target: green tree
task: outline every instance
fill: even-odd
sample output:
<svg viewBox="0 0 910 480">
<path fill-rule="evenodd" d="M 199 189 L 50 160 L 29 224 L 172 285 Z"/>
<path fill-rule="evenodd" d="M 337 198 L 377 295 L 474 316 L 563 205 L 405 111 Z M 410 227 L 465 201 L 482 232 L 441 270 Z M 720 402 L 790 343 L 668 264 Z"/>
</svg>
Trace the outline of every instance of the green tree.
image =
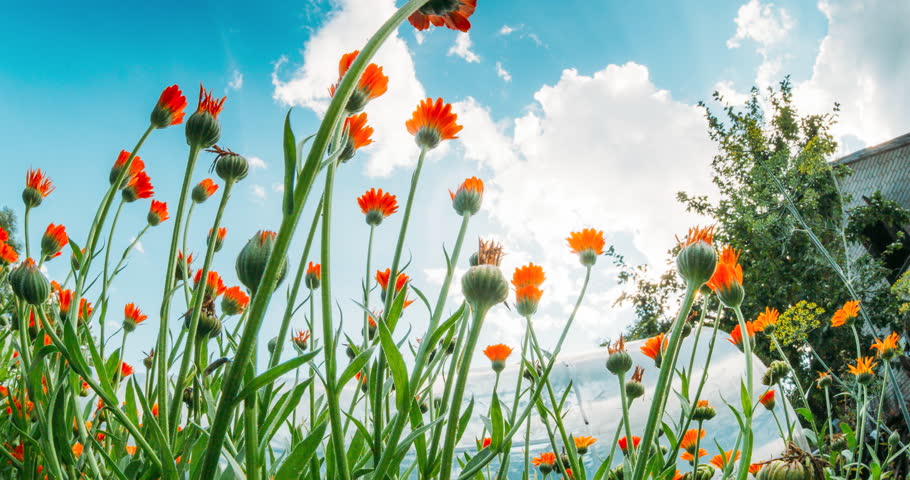
<svg viewBox="0 0 910 480">
<path fill-rule="evenodd" d="M 4 229 L 8 233 L 10 237 L 7 243 L 13 247 L 17 252 L 21 251 L 20 244 L 15 238 L 17 230 L 17 219 L 14 211 L 8 207 L 3 207 L 0 211 L 0 228 Z"/>
</svg>

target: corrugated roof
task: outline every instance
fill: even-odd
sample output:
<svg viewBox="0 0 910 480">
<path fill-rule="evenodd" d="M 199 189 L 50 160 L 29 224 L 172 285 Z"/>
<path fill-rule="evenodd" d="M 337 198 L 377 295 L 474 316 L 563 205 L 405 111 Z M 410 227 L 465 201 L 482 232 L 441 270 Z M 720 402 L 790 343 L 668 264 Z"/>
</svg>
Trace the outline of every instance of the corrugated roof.
<svg viewBox="0 0 910 480">
<path fill-rule="evenodd" d="M 848 165 L 854 172 L 844 179 L 840 185 L 842 192 L 852 196 L 849 207 L 859 206 L 863 203 L 862 196 L 870 196 L 877 191 L 881 191 L 884 197 L 896 202 L 905 208 L 910 208 L 910 134 L 906 134 L 881 144 L 867 148 L 838 159 L 835 163 Z"/>
</svg>

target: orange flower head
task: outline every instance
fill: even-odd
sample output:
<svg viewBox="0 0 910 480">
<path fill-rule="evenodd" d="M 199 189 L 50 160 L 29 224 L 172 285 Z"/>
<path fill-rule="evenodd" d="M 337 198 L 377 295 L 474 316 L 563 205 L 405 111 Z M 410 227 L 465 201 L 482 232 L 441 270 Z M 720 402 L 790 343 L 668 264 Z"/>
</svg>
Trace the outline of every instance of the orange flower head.
<svg viewBox="0 0 910 480">
<path fill-rule="evenodd" d="M 754 464 L 750 464 L 749 469 L 748 468 L 749 473 L 753 475 L 757 475 L 764 465 L 760 463 L 756 463 Z"/>
<path fill-rule="evenodd" d="M 196 185 L 192 191 L 192 200 L 197 204 L 205 201 L 217 191 L 218 187 L 211 178 L 206 178 Z"/>
<path fill-rule="evenodd" d="M 169 216 L 166 202 L 161 202 L 156 200 L 152 200 L 147 218 L 148 224 L 151 226 L 156 226 L 168 219 Z"/>
<path fill-rule="evenodd" d="M 61 317 L 67 316 L 73 304 L 74 296 L 74 292 L 71 290 L 66 290 L 60 289 L 55 292 L 57 292 L 58 306 L 59 312 Z"/>
<path fill-rule="evenodd" d="M 694 462 L 695 457 L 694 454 L 687 451 L 688 452 L 683 452 L 680 456 L 681 460 L 687 461 L 691 463 Z M 707 450 L 703 448 L 699 448 L 698 455 L 699 459 L 701 457 L 707 456 L 708 454 Z"/>
<path fill-rule="evenodd" d="M 623 453 L 628 456 L 628 439 L 624 436 L 618 440 L 618 445 Z M 641 441 L 641 438 L 637 436 L 632 436 L 632 444 L 633 448 L 637 449 Z"/>
<path fill-rule="evenodd" d="M 110 171 L 109 178 L 109 182 L 113 185 L 119 177 L 127 162 L 130 162 L 129 170 L 124 177 L 122 186 L 141 171 L 145 170 L 145 165 L 139 156 L 132 157 L 132 161 L 130 161 L 132 154 L 122 149 Z"/>
<path fill-rule="evenodd" d="M 775 396 L 775 390 L 769 390 L 759 398 L 759 402 L 768 410 L 773 410 L 776 405 Z"/>
<path fill-rule="evenodd" d="M 79 302 L 79 309 L 77 313 L 77 319 L 79 322 L 83 322 L 87 320 L 91 317 L 93 310 L 92 304 L 85 299 L 86 298 L 81 298 Z"/>
<path fill-rule="evenodd" d="M 884 340 L 880 340 L 876 337 L 876 342 L 870 348 L 878 351 L 878 356 L 886 361 L 890 361 L 902 353 L 899 345 L 900 337 L 896 332 L 892 332 L 891 334 L 884 338 Z"/>
<path fill-rule="evenodd" d="M 227 97 L 223 97 L 217 100 L 212 96 L 212 92 L 208 91 L 200 84 L 200 90 L 196 113 L 206 113 L 217 119 L 222 110 Z"/>
<path fill-rule="evenodd" d="M 492 369 L 499 374 L 505 367 L 505 361 L 512 354 L 512 350 L 509 346 L 502 344 L 497 344 L 488 346 L 487 346 L 483 352 L 492 363 Z"/>
<path fill-rule="evenodd" d="M 555 463 L 556 463 L 556 457 L 554 453 L 550 452 L 544 452 L 540 456 L 533 458 L 531 462 L 534 466 L 539 468 L 541 473 L 546 475 L 552 471 Z"/>
<path fill-rule="evenodd" d="M 302 351 L 306 350 L 308 341 L 310 337 L 310 332 L 308 331 L 298 330 L 292 339 L 292 341 L 296 348 Z"/>
<path fill-rule="evenodd" d="M 382 67 L 375 64 L 371 63 L 365 69 L 351 95 L 345 108 L 349 114 L 358 113 L 366 106 L 368 102 L 384 94 L 388 88 L 388 77 L 384 75 Z M 339 64 L 339 75 L 338 82 L 330 87 L 329 92 L 333 97 L 340 83 L 361 51 L 358 50 L 342 55 Z"/>
<path fill-rule="evenodd" d="M 8 265 L 15 263 L 18 259 L 18 254 L 12 246 L 8 244 L 4 243 L 0 243 L 0 267 Z"/>
<path fill-rule="evenodd" d="M 539 287 L 545 280 L 545 274 L 543 269 L 541 266 L 530 263 L 528 265 L 516 268 L 513 274 L 512 285 L 517 289 L 529 285 L 531 285 Z"/>
<path fill-rule="evenodd" d="M 669 340 L 664 333 L 660 333 L 655 336 L 647 339 L 644 345 L 640 349 L 641 352 L 655 361 L 655 365 L 659 368 L 662 361 L 663 352 L 667 350 Z"/>
<path fill-rule="evenodd" d="M 818 372 L 818 377 L 816 381 L 817 388 L 822 389 L 828 388 L 833 384 L 833 379 L 830 372 Z"/>
<path fill-rule="evenodd" d="M 321 264 L 314 264 L 313 262 L 309 262 L 308 266 L 305 273 L 305 284 L 309 289 L 314 290 L 319 288 L 321 281 Z"/>
<path fill-rule="evenodd" d="M 124 447 L 127 454 L 133 456 L 135 455 L 137 451 L 137 446 L 128 445 Z"/>
<path fill-rule="evenodd" d="M 831 327 L 839 327 L 845 325 L 852 326 L 860 311 L 860 302 L 857 300 L 847 302 L 838 310 L 833 314 L 831 321 Z"/>
<path fill-rule="evenodd" d="M 151 198 L 154 194 L 154 188 L 147 173 L 145 171 L 141 171 L 131 177 L 122 191 L 122 197 L 125 202 L 133 202 L 138 199 L 142 199 Z"/>
<path fill-rule="evenodd" d="M 480 209 L 482 202 L 484 190 L 484 186 L 483 181 L 476 177 L 472 177 L 467 179 L 457 188 L 455 192 L 449 191 L 455 212 L 462 216 L 476 214 Z"/>
<path fill-rule="evenodd" d="M 20 461 L 24 461 L 24 445 L 20 443 L 20 444 L 13 448 L 10 444 L 5 444 L 6 448 L 9 450 L 12 457 Z"/>
<path fill-rule="evenodd" d="M 185 132 L 187 144 L 194 148 L 201 149 L 206 149 L 211 147 L 217 143 L 220 138 L 221 132 L 221 126 L 217 118 L 222 110 L 226 97 L 216 100 L 212 96 L 211 92 L 207 92 L 200 83 L 200 88 L 199 99 L 197 109 L 189 118 L 186 123 Z"/>
<path fill-rule="evenodd" d="M 516 300 L 516 309 L 519 314 L 525 317 L 528 317 L 536 313 L 543 291 L 535 285 L 529 284 L 516 288 L 515 292 Z"/>
<path fill-rule="evenodd" d="M 125 332 L 130 332 L 134 331 L 137 325 L 147 319 L 147 315 L 143 314 L 139 308 L 135 304 L 131 302 L 124 307 L 124 317 L 123 328 Z"/>
<path fill-rule="evenodd" d="M 726 469 L 727 465 L 740 459 L 741 453 L 742 452 L 738 451 L 729 450 L 714 456 L 710 462 L 711 464 L 719 469 L 724 470 Z"/>
<path fill-rule="evenodd" d="M 384 271 L 379 271 L 377 270 L 375 279 L 380 286 L 384 291 L 387 290 L 391 273 L 391 269 L 387 269 Z M 401 271 L 397 277 L 395 287 L 396 293 L 401 291 L 404 286 L 408 283 L 409 277 Z"/>
<path fill-rule="evenodd" d="M 699 400 L 693 412 L 692 418 L 697 421 L 702 422 L 710 420 L 716 416 L 716 410 L 711 406 L 707 400 Z"/>
<path fill-rule="evenodd" d="M 356 199 L 368 225 L 377 226 L 387 217 L 396 212 L 398 208 L 396 197 L 380 189 L 372 188 Z"/>
<path fill-rule="evenodd" d="M 233 286 L 225 290 L 221 303 L 222 313 L 226 315 L 241 315 L 248 305 L 251 298 L 238 286 Z"/>
<path fill-rule="evenodd" d="M 421 31 L 429 28 L 431 24 L 438 27 L 445 26 L 450 29 L 466 32 L 472 27 L 469 18 L 475 12 L 477 0 L 430 0 L 407 18 L 413 27 Z"/>
<path fill-rule="evenodd" d="M 7 242 L 9 239 L 9 235 L 7 231 L 1 227 L 0 228 L 0 242 Z"/>
<path fill-rule="evenodd" d="M 159 407 L 157 403 L 156 403 L 152 406 L 151 411 L 151 412 L 154 417 L 158 417 L 159 415 Z"/>
<path fill-rule="evenodd" d="M 571 248 L 572 253 L 578 254 L 582 265 L 591 266 L 595 264 L 597 257 L 602 254 L 605 243 L 603 232 L 591 228 L 587 228 L 577 232 L 572 232 L 567 239 L 569 247 Z"/>
<path fill-rule="evenodd" d="M 177 255 L 175 271 L 175 276 L 177 280 L 185 280 L 190 269 L 191 265 L 193 261 L 193 255 L 191 254 L 185 257 L 184 256 L 183 252 L 178 250 Z"/>
<path fill-rule="evenodd" d="M 177 125 L 183 122 L 185 113 L 184 110 L 187 105 L 187 100 L 177 85 L 172 85 L 164 89 L 159 98 L 151 114 L 151 124 L 156 128 L 160 129 L 172 125 Z"/>
<path fill-rule="evenodd" d="M 443 102 L 442 98 L 438 98 L 435 102 L 430 98 L 421 101 L 409 120 L 404 123 L 410 134 L 414 135 L 417 145 L 424 150 L 430 150 L 436 148 L 442 140 L 458 139 L 457 134 L 463 127 L 457 124 L 457 114 L 452 112 L 452 105 Z"/>
<path fill-rule="evenodd" d="M 214 240 L 214 252 L 218 252 L 222 249 L 224 241 L 226 237 L 227 231 L 227 227 L 220 227 L 217 231 L 209 230 L 206 240 L 207 246 Z"/>
<path fill-rule="evenodd" d="M 375 130 L 367 124 L 367 113 L 360 113 L 360 114 L 347 117 L 344 126 L 344 133 L 342 150 L 338 158 L 341 163 L 345 163 L 352 159 L 359 149 L 372 143 L 371 136 Z"/>
<path fill-rule="evenodd" d="M 753 328 L 755 332 L 762 332 L 773 333 L 780 315 L 778 309 L 767 307 L 757 318 L 753 323 Z"/>
<path fill-rule="evenodd" d="M 125 362 L 121 362 L 120 369 L 119 368 L 120 373 L 120 377 L 121 379 L 133 374 L 134 370 L 133 367 Z"/>
<path fill-rule="evenodd" d="M 875 377 L 873 368 L 877 365 L 873 357 L 856 358 L 856 365 L 849 365 L 848 368 L 850 373 L 854 375 L 860 384 L 868 384 Z"/>
<path fill-rule="evenodd" d="M 219 296 L 225 292 L 226 288 L 220 275 L 214 271 L 209 271 L 206 276 L 205 289 L 205 293 L 206 297 L 210 298 Z M 201 269 L 196 272 L 194 279 L 194 288 L 197 288 L 202 278 L 202 271 Z"/>
<path fill-rule="evenodd" d="M 722 251 L 717 262 L 716 268 L 713 275 L 706 284 L 710 289 L 714 291 L 720 301 L 730 308 L 738 307 L 742 302 L 744 294 L 743 286 L 743 271 L 741 265 L 738 263 L 740 252 L 727 245 Z"/>
<path fill-rule="evenodd" d="M 699 429 L 688 429 L 683 436 L 680 442 L 680 449 L 681 449 L 693 455 L 696 447 L 696 443 L 701 439 L 705 437 L 706 431 Z"/>
<path fill-rule="evenodd" d="M 742 351 L 744 351 L 743 342 L 743 335 L 740 326 L 738 324 L 734 326 L 728 339 L 728 341 L 734 344 L 738 348 Z M 745 321 L 748 337 L 750 342 L 754 339 L 755 331 L 753 325 L 751 321 Z"/>
<path fill-rule="evenodd" d="M 69 240 L 64 226 L 51 223 L 46 229 L 41 241 L 41 250 L 42 256 L 46 259 L 54 258 L 60 255 L 63 247 L 68 244 Z"/>
<path fill-rule="evenodd" d="M 37 207 L 55 188 L 50 179 L 45 176 L 41 169 L 28 169 L 26 176 L 26 186 L 22 194 L 23 201 L 27 208 Z"/>
<path fill-rule="evenodd" d="M 597 439 L 592 436 L 584 436 L 580 437 L 573 437 L 574 444 L 579 455 L 583 455 L 587 453 L 590 446 L 596 443 Z"/>
<path fill-rule="evenodd" d="M 486 437 L 482 440 L 481 445 L 481 449 L 486 448 L 490 446 L 492 442 L 492 440 L 490 437 Z"/>
<path fill-rule="evenodd" d="M 77 442 L 72 446 L 72 452 L 74 456 L 78 459 L 82 454 L 84 450 L 84 446 L 81 443 Z"/>
</svg>

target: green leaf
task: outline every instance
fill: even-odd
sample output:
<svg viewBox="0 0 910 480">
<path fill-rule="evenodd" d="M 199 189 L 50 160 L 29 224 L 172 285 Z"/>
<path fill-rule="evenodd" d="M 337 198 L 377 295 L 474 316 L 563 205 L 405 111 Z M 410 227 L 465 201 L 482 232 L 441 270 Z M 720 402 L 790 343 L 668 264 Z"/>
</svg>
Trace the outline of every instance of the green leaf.
<svg viewBox="0 0 910 480">
<path fill-rule="evenodd" d="M 275 476 L 275 480 L 296 480 L 301 477 L 301 473 L 305 471 L 305 467 L 312 456 L 316 453 L 317 449 L 323 438 L 327 425 L 325 421 L 323 421 L 313 429 L 309 436 L 294 447 L 279 468 Z"/>
<path fill-rule="evenodd" d="M 282 375 L 291 371 L 310 361 L 319 353 L 320 348 L 289 360 L 270 369 L 257 376 L 250 381 L 237 396 L 236 401 L 238 404 L 243 400 L 257 391 L 261 388 L 273 382 Z"/>
<path fill-rule="evenodd" d="M 475 404 L 473 396 L 470 401 L 468 406 L 463 413 L 459 421 L 459 426 L 458 431 L 457 438 L 460 439 L 466 429 L 467 425 L 470 420 L 473 410 Z"/>
<path fill-rule="evenodd" d="M 742 409 L 745 416 L 750 417 L 752 410 L 752 400 L 750 396 L 747 388 L 741 379 L 741 387 L 740 392 Z"/>
<path fill-rule="evenodd" d="M 494 391 L 491 402 L 490 413 L 490 419 L 492 426 L 491 449 L 500 449 L 502 442 L 504 431 L 504 421 L 500 401 L 496 392 Z"/>
<path fill-rule="evenodd" d="M 389 330 L 384 323 L 379 323 L 378 327 L 382 349 L 385 354 L 386 358 L 396 389 L 396 405 L 400 414 L 406 414 L 410 404 L 410 395 L 407 369 L 401 353 L 396 346 Z"/>
<path fill-rule="evenodd" d="M 345 369 L 340 376 L 338 381 L 337 388 L 340 389 L 359 372 L 360 372 L 369 360 L 375 347 L 370 347 L 356 356 Z"/>
<path fill-rule="evenodd" d="M 851 451 L 856 449 L 856 437 L 854 431 L 846 422 L 840 423 L 840 427 L 845 436 L 848 446 Z"/>
<path fill-rule="evenodd" d="M 813 424 L 814 424 L 814 416 L 810 410 L 806 408 L 802 407 L 800 408 L 796 408 L 795 411 L 803 417 L 808 423 Z"/>
<path fill-rule="evenodd" d="M 294 206 L 294 188 L 297 170 L 297 163 L 296 142 L 290 121 L 290 116 L 293 109 L 289 109 L 285 121 L 283 135 L 284 165 L 284 187 L 283 210 L 285 216 L 292 215 Z"/>
<path fill-rule="evenodd" d="M 67 240 L 72 251 L 72 253 L 76 260 L 77 264 L 81 265 L 83 261 L 84 255 L 81 248 L 76 241 L 74 241 L 71 237 Z"/>
</svg>

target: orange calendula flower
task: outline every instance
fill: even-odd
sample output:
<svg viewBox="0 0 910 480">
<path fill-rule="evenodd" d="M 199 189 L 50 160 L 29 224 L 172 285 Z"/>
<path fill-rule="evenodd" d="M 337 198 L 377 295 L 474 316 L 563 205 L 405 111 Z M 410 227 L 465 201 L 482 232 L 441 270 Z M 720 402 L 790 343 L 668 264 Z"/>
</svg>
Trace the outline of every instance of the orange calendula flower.
<svg viewBox="0 0 910 480">
<path fill-rule="evenodd" d="M 123 327 L 124 331 L 129 332 L 134 331 L 137 325 L 147 319 L 147 315 L 143 314 L 139 308 L 135 304 L 131 302 L 124 307 L 124 318 Z"/>
<path fill-rule="evenodd" d="M 54 189 L 54 187 L 50 179 L 45 176 L 41 169 L 28 169 L 26 176 L 26 186 L 22 194 L 23 201 L 27 208 L 31 208 L 36 207 L 41 204 L 42 200 L 48 196 Z"/>
<path fill-rule="evenodd" d="M 82 444 L 78 442 L 76 442 L 72 447 L 72 452 L 75 457 L 78 458 L 83 454 L 84 448 Z"/>
<path fill-rule="evenodd" d="M 9 240 L 9 235 L 7 231 L 1 227 L 0 228 L 0 242 L 5 242 Z"/>
<path fill-rule="evenodd" d="M 132 445 L 128 445 L 124 447 L 127 454 L 132 456 L 136 454 L 137 450 L 137 447 Z"/>
<path fill-rule="evenodd" d="M 504 368 L 506 359 L 511 355 L 512 351 L 511 347 L 502 344 L 493 345 L 487 346 L 483 352 L 492 363 L 493 370 L 500 373 Z"/>
<path fill-rule="evenodd" d="M 466 32 L 470 29 L 471 25 L 469 18 L 475 12 L 477 0 L 430 0 L 407 18 L 413 27 L 421 31 L 429 28 L 431 24 L 438 27 L 445 26 L 450 29 Z"/>
<path fill-rule="evenodd" d="M 742 302 L 744 292 L 742 287 L 743 283 L 743 271 L 739 261 L 740 252 L 729 246 L 725 246 L 718 258 L 716 268 L 712 277 L 708 280 L 706 284 L 718 297 L 724 305 L 733 308 L 738 307 Z"/>
<path fill-rule="evenodd" d="M 385 290 L 388 288 L 389 281 L 391 274 L 391 269 L 387 269 L 384 271 L 377 270 L 375 279 L 382 289 Z M 410 279 L 404 272 L 398 274 L 396 281 L 395 288 L 396 292 L 400 292 Z"/>
<path fill-rule="evenodd" d="M 125 202 L 133 202 L 138 199 L 142 199 L 151 198 L 154 194 L 154 188 L 147 173 L 145 171 L 141 171 L 131 177 L 122 191 L 122 197 Z"/>
<path fill-rule="evenodd" d="M 819 389 L 824 389 L 830 387 L 833 382 L 833 379 L 830 372 L 818 372 L 818 377 L 816 380 L 816 384 Z"/>
<path fill-rule="evenodd" d="M 131 153 L 122 149 L 111 169 L 109 176 L 109 180 L 112 185 L 115 182 L 131 157 Z M 139 156 L 135 156 L 130 163 L 130 167 L 128 172 L 124 178 L 124 182 L 125 182 L 145 169 L 145 165 Z"/>
<path fill-rule="evenodd" d="M 309 262 L 305 274 L 305 284 L 308 289 L 314 290 L 319 288 L 321 281 L 321 264 L 314 264 L 313 262 Z"/>
<path fill-rule="evenodd" d="M 4 243 L 0 243 L 0 266 L 8 265 L 14 263 L 18 260 L 18 254 L 13 247 L 8 244 Z"/>
<path fill-rule="evenodd" d="M 759 463 L 754 463 L 756 464 L 750 464 L 749 469 L 749 473 L 755 475 L 761 470 L 764 465 Z"/>
<path fill-rule="evenodd" d="M 214 271 L 209 271 L 206 276 L 205 295 L 208 297 L 215 297 L 219 296 L 225 292 L 226 288 L 219 274 Z M 199 283 L 202 278 L 202 269 L 196 271 L 197 272 L 194 278 L 194 288 L 198 287 Z"/>
<path fill-rule="evenodd" d="M 455 192 L 449 191 L 455 212 L 461 216 L 477 214 L 482 204 L 484 189 L 483 181 L 476 177 L 472 177 L 467 179 L 459 186 Z"/>
<path fill-rule="evenodd" d="M 766 331 L 769 333 L 773 333 L 774 328 L 776 325 L 780 315 L 778 309 L 767 307 L 757 318 L 753 323 L 753 328 L 755 332 L 761 332 Z"/>
<path fill-rule="evenodd" d="M 160 129 L 172 125 L 177 125 L 183 122 L 185 113 L 184 110 L 187 105 L 187 100 L 177 85 L 173 85 L 164 89 L 159 98 L 151 114 L 151 124 L 156 128 Z"/>
<path fill-rule="evenodd" d="M 873 368 L 877 365 L 873 357 L 856 358 L 856 365 L 848 365 L 849 372 L 854 375 L 859 383 L 864 384 L 868 384 L 874 377 L 874 372 Z"/>
<path fill-rule="evenodd" d="M 133 374 L 134 370 L 133 367 L 125 362 L 121 362 L 120 369 L 120 377 L 121 379 Z"/>
<path fill-rule="evenodd" d="M 528 265 L 516 268 L 513 274 L 512 285 L 516 288 L 520 288 L 528 285 L 539 286 L 545 281 L 545 274 L 543 269 L 541 266 L 530 263 Z"/>
<path fill-rule="evenodd" d="M 457 124 L 457 114 L 452 113 L 452 105 L 443 102 L 443 98 L 438 98 L 435 102 L 430 98 L 421 101 L 412 115 L 411 119 L 406 121 L 405 125 L 409 133 L 415 136 L 416 143 L 422 150 L 430 150 L 437 147 L 442 140 L 457 139 L 457 133 L 461 131 L 463 127 Z"/>
<path fill-rule="evenodd" d="M 602 231 L 587 228 L 577 232 L 572 232 L 567 239 L 568 244 L 571 249 L 572 253 L 578 254 L 582 264 L 586 266 L 591 266 L 595 264 L 597 257 L 602 254 L 605 243 Z"/>
<path fill-rule="evenodd" d="M 214 239 L 215 244 L 213 250 L 218 253 L 223 247 L 224 240 L 226 237 L 227 231 L 227 227 L 220 227 L 217 231 L 209 230 L 206 240 L 208 245 Z"/>
<path fill-rule="evenodd" d="M 618 440 L 618 445 L 621 450 L 624 454 L 628 454 L 628 450 L 629 444 L 627 437 L 624 436 Z M 641 438 L 637 436 L 632 436 L 632 444 L 633 448 L 637 449 L 641 441 Z"/>
<path fill-rule="evenodd" d="M 692 462 L 695 460 L 694 454 L 689 452 L 683 452 L 680 456 L 681 459 L 685 461 Z M 701 457 L 707 456 L 708 454 L 707 450 L 703 448 L 699 448 L 698 455 L 699 459 Z"/>
<path fill-rule="evenodd" d="M 737 323 L 734 327 L 728 340 L 735 345 L 743 352 L 743 339 L 742 332 L 740 327 Z M 748 337 L 750 341 L 754 338 L 755 332 L 753 325 L 751 321 L 745 321 Z"/>
<path fill-rule="evenodd" d="M 54 258 L 60 255 L 63 247 L 68 244 L 69 240 L 64 226 L 51 223 L 48 226 L 41 240 L 41 249 L 43 257 L 47 259 Z"/>
<path fill-rule="evenodd" d="M 222 312 L 226 315 L 237 315 L 242 313 L 248 305 L 250 300 L 249 296 L 238 286 L 234 286 L 226 289 L 221 302 Z"/>
<path fill-rule="evenodd" d="M 152 406 L 151 411 L 151 412 L 154 417 L 158 417 L 159 415 L 159 407 L 157 403 L 156 403 Z"/>
<path fill-rule="evenodd" d="M 706 432 L 700 429 L 688 429 L 683 436 L 680 442 L 680 449 L 681 449 L 691 454 L 693 453 L 699 440 L 705 436 Z"/>
<path fill-rule="evenodd" d="M 152 226 L 156 226 L 168 219 L 169 216 L 166 202 L 161 202 L 156 200 L 152 200 L 147 218 L 148 224 Z"/>
<path fill-rule="evenodd" d="M 211 92 L 205 90 L 202 84 L 200 84 L 199 100 L 197 106 L 197 113 L 202 112 L 207 113 L 216 119 L 223 109 L 224 102 L 226 101 L 226 96 L 217 100 L 213 97 Z"/>
<path fill-rule="evenodd" d="M 659 333 L 659 334 L 646 340 L 645 344 L 640 349 L 641 352 L 655 361 L 655 364 L 659 369 L 662 359 L 663 352 L 667 349 L 669 340 L 664 333 Z"/>
<path fill-rule="evenodd" d="M 768 410 L 773 410 L 776 405 L 775 396 L 775 390 L 769 390 L 759 398 L 759 402 Z"/>
<path fill-rule="evenodd" d="M 202 203 L 215 193 L 219 187 L 211 178 L 206 178 L 196 185 L 192 191 L 192 200 L 196 203 Z"/>
<path fill-rule="evenodd" d="M 375 130 L 367 124 L 367 113 L 360 114 L 347 117 L 344 126 L 344 135 L 343 140 L 345 143 L 339 157 L 340 163 L 345 163 L 354 157 L 357 150 L 372 143 L 371 136 Z"/>
<path fill-rule="evenodd" d="M 310 333 L 307 329 L 307 331 L 298 330 L 292 339 L 292 341 L 297 348 L 302 351 L 306 350 L 308 341 L 310 337 Z"/>
<path fill-rule="evenodd" d="M 20 444 L 15 447 L 10 446 L 9 444 L 5 444 L 6 448 L 9 450 L 12 457 L 20 461 L 24 461 L 24 445 Z"/>
<path fill-rule="evenodd" d="M 93 310 L 92 304 L 85 299 L 86 298 L 81 298 L 79 302 L 79 308 L 77 314 L 77 320 L 82 322 L 86 320 L 91 317 Z"/>
<path fill-rule="evenodd" d="M 377 98 L 385 93 L 388 88 L 388 77 L 384 75 L 382 67 L 372 63 L 366 67 L 348 101 L 346 107 L 346 111 L 351 114 L 359 112 L 363 109 L 370 100 Z M 338 73 L 339 71 L 338 82 L 330 87 L 329 92 L 333 97 L 341 81 L 359 54 L 359 49 L 341 56 L 339 63 Z"/>
<path fill-rule="evenodd" d="M 896 356 L 900 354 L 901 350 L 899 346 L 900 337 L 896 332 L 892 332 L 891 334 L 884 338 L 884 340 L 880 340 L 876 337 L 876 342 L 870 348 L 878 351 L 878 356 L 888 361 L 892 360 Z"/>
<path fill-rule="evenodd" d="M 597 439 L 592 436 L 584 436 L 580 437 L 572 437 L 577 451 L 581 456 L 587 453 L 590 446 L 596 443 Z"/>
<path fill-rule="evenodd" d="M 486 437 L 482 440 L 481 445 L 481 449 L 489 447 L 491 444 L 492 440 L 490 437 Z"/>
<path fill-rule="evenodd" d="M 372 226 L 378 226 L 384 219 L 397 211 L 398 207 L 396 196 L 383 191 L 384 190 L 372 188 L 356 199 L 362 212 L 366 217 L 366 223 Z"/>
<path fill-rule="evenodd" d="M 858 317 L 860 309 L 860 302 L 857 300 L 846 302 L 842 307 L 833 314 L 831 321 L 831 327 L 839 327 L 847 324 L 848 326 L 853 324 L 854 319 Z"/>
<path fill-rule="evenodd" d="M 554 453 L 550 452 L 546 452 L 537 457 L 533 458 L 531 462 L 532 464 L 540 469 L 541 473 L 546 474 L 552 471 L 554 465 L 556 461 L 556 457 Z"/>
<path fill-rule="evenodd" d="M 710 463 L 719 469 L 725 469 L 728 463 L 731 463 L 739 459 L 741 455 L 741 451 L 728 450 L 730 451 L 723 452 L 713 457 Z"/>
<path fill-rule="evenodd" d="M 526 285 L 515 289 L 516 303 L 516 309 L 520 315 L 527 317 L 536 313 L 543 291 L 535 285 Z"/>
</svg>

